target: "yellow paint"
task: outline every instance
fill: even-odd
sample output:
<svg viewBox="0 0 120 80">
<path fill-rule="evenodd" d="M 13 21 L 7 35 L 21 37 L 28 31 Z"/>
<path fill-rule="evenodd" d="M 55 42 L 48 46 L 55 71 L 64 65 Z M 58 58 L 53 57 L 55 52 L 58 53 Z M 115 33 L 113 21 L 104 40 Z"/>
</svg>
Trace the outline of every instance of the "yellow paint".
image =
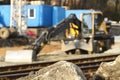
<svg viewBox="0 0 120 80">
<path fill-rule="evenodd" d="M 102 27 L 106 35 L 108 35 L 107 28 L 107 26 L 105 22 L 103 21 L 99 27 L 98 30 L 99 30 L 99 32 Z"/>
<path fill-rule="evenodd" d="M 74 24 L 75 23 L 70 23 L 70 29 L 66 29 L 66 37 L 68 38 L 70 35 L 72 37 L 73 35 L 74 37 L 79 35 L 78 27 L 80 27 Z"/>
</svg>

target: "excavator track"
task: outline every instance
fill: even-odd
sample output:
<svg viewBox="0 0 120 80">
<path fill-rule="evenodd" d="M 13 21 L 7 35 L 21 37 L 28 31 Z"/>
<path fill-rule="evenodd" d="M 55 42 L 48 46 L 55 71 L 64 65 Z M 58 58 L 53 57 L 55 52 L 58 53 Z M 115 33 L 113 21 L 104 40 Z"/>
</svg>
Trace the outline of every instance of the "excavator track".
<svg viewBox="0 0 120 80">
<path fill-rule="evenodd" d="M 74 58 L 62 59 L 63 60 L 67 60 L 65 61 L 71 62 L 79 66 L 82 70 L 86 76 L 87 78 L 87 80 L 91 80 L 93 74 L 97 69 L 99 66 L 101 62 L 107 62 L 115 60 L 115 59 L 119 54 L 120 56 L 120 53 L 116 54 L 100 54 L 86 55 L 87 56 L 80 55 Z M 39 61 L 27 64 L 25 64 L 10 66 L 0 67 L 0 79 L 3 80 L 9 80 L 16 79 L 20 77 L 26 76 L 27 75 L 31 72 L 34 72 L 39 70 L 40 69 L 55 63 L 61 60 L 53 60 L 51 61 Z"/>
</svg>

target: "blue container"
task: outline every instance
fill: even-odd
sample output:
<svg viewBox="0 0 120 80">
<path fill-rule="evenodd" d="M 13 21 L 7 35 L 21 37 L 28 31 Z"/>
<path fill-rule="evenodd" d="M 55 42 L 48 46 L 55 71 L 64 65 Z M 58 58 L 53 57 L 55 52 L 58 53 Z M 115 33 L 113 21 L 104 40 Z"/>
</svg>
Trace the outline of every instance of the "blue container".
<svg viewBox="0 0 120 80">
<path fill-rule="evenodd" d="M 80 17 L 80 14 L 83 13 L 88 13 L 92 11 L 90 10 L 66 10 L 66 17 L 67 17 L 71 14 L 75 14 L 79 20 Z"/>
<path fill-rule="evenodd" d="M 55 25 L 65 18 L 65 9 L 60 7 L 54 6 L 53 9 L 53 25 Z"/>
<path fill-rule="evenodd" d="M 28 18 L 27 21 L 27 25 L 30 27 L 47 27 L 52 26 L 52 7 L 48 5 L 27 5 L 27 14 Z"/>
<path fill-rule="evenodd" d="M 8 5 L 0 5 L 0 23 L 4 26 L 10 26 L 10 6 Z"/>
</svg>

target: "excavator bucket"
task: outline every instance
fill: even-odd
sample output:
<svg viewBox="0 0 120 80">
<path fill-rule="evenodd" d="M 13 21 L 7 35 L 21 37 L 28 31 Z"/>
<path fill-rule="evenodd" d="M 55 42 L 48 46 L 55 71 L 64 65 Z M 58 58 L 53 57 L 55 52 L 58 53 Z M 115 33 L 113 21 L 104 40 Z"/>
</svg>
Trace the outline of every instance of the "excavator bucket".
<svg viewBox="0 0 120 80">
<path fill-rule="evenodd" d="M 33 50 L 8 50 L 7 52 L 6 50 L 5 61 L 6 62 L 31 62 L 35 61 L 36 57 L 36 56 Z"/>
</svg>

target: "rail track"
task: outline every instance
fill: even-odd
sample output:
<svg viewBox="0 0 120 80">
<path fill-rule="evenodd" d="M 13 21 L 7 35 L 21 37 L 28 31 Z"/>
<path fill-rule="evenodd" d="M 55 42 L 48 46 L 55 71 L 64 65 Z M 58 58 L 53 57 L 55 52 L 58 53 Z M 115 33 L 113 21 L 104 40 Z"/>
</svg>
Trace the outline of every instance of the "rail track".
<svg viewBox="0 0 120 80">
<path fill-rule="evenodd" d="M 38 62 L 40 61 L 27 64 L 25 64 L 10 66 L 0 67 L 0 80 L 13 80 L 22 76 L 22 77 L 27 75 L 32 71 L 37 71 L 42 68 L 48 66 L 57 62 L 59 60 L 56 60 L 52 61 L 46 61 Z M 80 57 L 78 56 L 77 58 L 65 59 L 63 59 L 69 62 L 71 62 L 79 66 L 87 77 L 89 79 L 97 69 L 99 66 L 101 62 L 107 62 L 115 60 L 115 58 L 119 55 L 120 55 L 120 53 L 118 54 L 101 54 L 89 55 L 84 57 Z"/>
</svg>

